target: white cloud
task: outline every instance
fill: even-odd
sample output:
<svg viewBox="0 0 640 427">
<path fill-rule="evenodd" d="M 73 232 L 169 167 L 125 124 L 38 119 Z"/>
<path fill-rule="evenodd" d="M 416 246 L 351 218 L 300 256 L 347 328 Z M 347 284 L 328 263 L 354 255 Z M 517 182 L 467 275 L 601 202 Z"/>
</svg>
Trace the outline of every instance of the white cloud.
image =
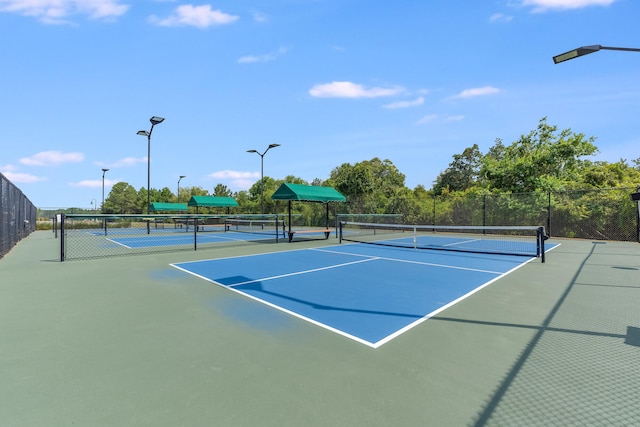
<svg viewBox="0 0 640 427">
<path fill-rule="evenodd" d="M 500 13 L 495 13 L 489 18 L 490 22 L 494 23 L 495 22 L 508 22 L 512 21 L 513 17 L 511 16 Z"/>
<path fill-rule="evenodd" d="M 430 114 L 423 117 L 416 122 L 417 125 L 422 125 L 434 122 L 436 121 L 441 122 L 452 122 L 464 120 L 464 115 L 456 115 L 452 116 L 446 115 Z"/>
<path fill-rule="evenodd" d="M 549 10 L 562 10 L 577 9 L 592 6 L 608 6 L 614 3 L 617 0 L 523 0 L 522 3 L 525 6 L 532 6 L 534 12 L 543 12 Z"/>
<path fill-rule="evenodd" d="M 96 188 L 101 188 L 102 186 L 102 180 L 85 180 L 74 183 L 69 183 L 69 185 L 75 187 Z"/>
<path fill-rule="evenodd" d="M 130 167 L 142 163 L 147 163 L 147 156 L 138 158 L 132 157 L 128 157 L 120 159 L 112 163 L 98 162 L 93 163 L 100 167 L 115 168 Z"/>
<path fill-rule="evenodd" d="M 230 24 L 239 19 L 238 16 L 227 14 L 219 10 L 212 10 L 210 5 L 195 6 L 191 5 L 182 5 L 177 7 L 172 15 L 162 20 L 155 15 L 150 18 L 151 22 L 161 26 L 194 26 L 200 28 L 207 28 L 212 26 Z"/>
<path fill-rule="evenodd" d="M 124 14 L 129 9 L 129 5 L 121 4 L 119 0 L 0 0 L 0 12 L 18 13 L 27 16 L 32 16 L 37 18 L 42 22 L 54 24 L 67 23 L 66 17 L 73 15 L 86 15 L 93 19 L 110 19 Z"/>
<path fill-rule="evenodd" d="M 452 98 L 468 98 L 495 94 L 501 92 L 501 90 L 495 87 L 491 86 L 485 86 L 483 87 L 466 89 L 461 92 Z"/>
<path fill-rule="evenodd" d="M 252 179 L 259 178 L 261 175 L 257 172 L 250 172 L 227 170 L 215 172 L 209 175 L 209 177 L 217 179 L 246 179 L 250 178 Z"/>
<path fill-rule="evenodd" d="M 19 173 L 6 171 L 2 173 L 7 179 L 13 183 L 33 183 L 42 181 L 46 181 L 48 179 L 45 177 L 40 177 L 33 175 L 25 173 Z"/>
<path fill-rule="evenodd" d="M 420 125 L 430 123 L 438 119 L 438 115 L 434 114 L 430 114 L 428 115 L 427 115 L 418 120 L 418 121 L 415 123 Z"/>
<path fill-rule="evenodd" d="M 65 153 L 57 151 L 44 151 L 36 154 L 30 157 L 22 158 L 20 159 L 20 163 L 30 166 L 54 166 L 65 163 L 76 163 L 84 161 L 84 154 L 75 152 L 76 153 Z"/>
<path fill-rule="evenodd" d="M 269 16 L 261 12 L 255 11 L 252 14 L 254 21 L 259 23 L 268 22 L 269 18 Z"/>
<path fill-rule="evenodd" d="M 266 62 L 275 60 L 279 56 L 283 55 L 287 53 L 288 49 L 284 47 L 280 47 L 277 51 L 271 52 L 266 54 L 254 56 L 244 56 L 238 59 L 238 63 L 247 63 Z"/>
<path fill-rule="evenodd" d="M 69 185 L 73 187 L 94 188 L 102 188 L 102 180 L 100 179 L 98 180 L 84 180 L 77 182 L 70 182 Z M 113 180 L 105 179 L 104 184 L 105 188 L 110 187 L 119 182 L 121 182 L 117 180 Z"/>
<path fill-rule="evenodd" d="M 331 82 L 333 83 L 319 84 L 309 90 L 309 94 L 314 97 L 327 98 L 373 98 L 397 95 L 403 92 L 405 90 L 400 87 L 385 88 L 379 87 L 365 88 L 364 86 L 350 82 Z"/>
<path fill-rule="evenodd" d="M 208 177 L 223 181 L 223 183 L 228 183 L 231 189 L 237 191 L 249 189 L 260 177 L 259 172 L 250 172 L 227 170 L 211 173 Z"/>
<path fill-rule="evenodd" d="M 413 107 L 423 105 L 424 103 L 424 97 L 421 96 L 417 98 L 417 99 L 409 101 L 399 101 L 390 103 L 383 106 L 383 108 L 392 109 L 397 109 Z"/>
</svg>

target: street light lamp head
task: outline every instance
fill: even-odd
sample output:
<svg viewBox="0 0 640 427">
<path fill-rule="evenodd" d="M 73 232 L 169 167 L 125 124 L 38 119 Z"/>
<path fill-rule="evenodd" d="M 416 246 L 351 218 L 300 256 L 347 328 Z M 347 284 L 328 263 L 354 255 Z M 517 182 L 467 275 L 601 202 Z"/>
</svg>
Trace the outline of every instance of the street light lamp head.
<svg viewBox="0 0 640 427">
<path fill-rule="evenodd" d="M 556 64 L 596 52 L 600 50 L 612 50 L 623 51 L 640 52 L 639 48 L 616 47 L 597 45 L 591 45 L 580 47 L 575 49 L 553 57 L 554 64 Z"/>
<path fill-rule="evenodd" d="M 271 143 L 268 147 L 268 149 L 274 148 L 280 146 L 280 144 L 274 143 L 272 145 Z"/>
<path fill-rule="evenodd" d="M 580 47 L 553 57 L 553 60 L 555 64 L 589 54 L 599 51 L 603 47 L 600 45 L 592 45 Z"/>
<path fill-rule="evenodd" d="M 258 151 L 254 149 L 251 149 L 246 151 L 249 153 L 257 153 Z"/>
<path fill-rule="evenodd" d="M 187 176 L 182 176 L 184 175 L 180 176 L 179 175 L 179 179 L 185 178 Z"/>
<path fill-rule="evenodd" d="M 102 171 L 105 172 L 109 171 L 109 169 L 107 168 L 103 168 Z"/>
<path fill-rule="evenodd" d="M 148 131 L 144 130 L 140 130 L 137 132 L 137 136 L 138 135 L 149 137 L 150 135 L 150 133 Z"/>
<path fill-rule="evenodd" d="M 156 125 L 162 123 L 164 120 L 164 118 L 156 116 L 152 116 L 150 119 L 150 123 L 151 121 L 152 125 Z"/>
</svg>

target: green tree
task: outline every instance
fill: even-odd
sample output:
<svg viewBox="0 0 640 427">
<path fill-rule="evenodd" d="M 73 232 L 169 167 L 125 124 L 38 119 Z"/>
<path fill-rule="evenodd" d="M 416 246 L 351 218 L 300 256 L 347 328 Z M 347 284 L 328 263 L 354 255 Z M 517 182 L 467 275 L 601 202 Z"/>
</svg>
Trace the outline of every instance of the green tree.
<svg viewBox="0 0 640 427">
<path fill-rule="evenodd" d="M 433 188 L 436 194 L 442 194 L 443 190 L 454 191 L 462 191 L 470 189 L 477 184 L 481 165 L 482 155 L 477 144 L 465 149 L 462 154 L 453 154 L 453 160 L 446 170 L 439 175 Z"/>
<path fill-rule="evenodd" d="M 596 154 L 598 150 L 594 143 L 595 137 L 586 138 L 584 134 L 574 133 L 568 128 L 557 133 L 557 126 L 551 126 L 544 117 L 539 123 L 537 129 L 532 131 L 507 147 L 502 146 L 501 141 L 483 158 L 480 173 L 481 179 L 488 188 L 508 192 L 529 192 L 539 190 L 548 191 L 563 188 L 567 184 L 580 180 L 580 169 L 584 164 L 583 157 Z"/>
<path fill-rule="evenodd" d="M 233 197 L 233 193 L 226 185 L 218 183 L 214 188 L 213 193 L 214 196 L 225 197 Z"/>
<path fill-rule="evenodd" d="M 111 189 L 107 198 L 105 199 L 104 208 L 105 213 L 119 213 L 123 214 L 140 213 L 137 204 L 137 193 L 134 187 L 127 183 L 123 182 L 117 182 Z"/>
<path fill-rule="evenodd" d="M 167 187 L 165 187 L 155 194 L 155 199 L 152 199 L 152 202 L 159 202 L 170 203 L 174 202 L 176 198 L 172 191 Z M 152 192 L 152 196 L 154 195 Z"/>
</svg>

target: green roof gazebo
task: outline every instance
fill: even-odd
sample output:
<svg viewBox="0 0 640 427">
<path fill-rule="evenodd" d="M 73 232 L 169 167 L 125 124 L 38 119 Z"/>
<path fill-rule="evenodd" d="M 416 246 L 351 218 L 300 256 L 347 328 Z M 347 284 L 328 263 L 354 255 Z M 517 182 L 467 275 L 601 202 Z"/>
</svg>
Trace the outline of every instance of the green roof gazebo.
<svg viewBox="0 0 640 427">
<path fill-rule="evenodd" d="M 172 213 L 179 212 L 187 212 L 188 208 L 187 204 L 183 203 L 172 203 L 156 202 L 152 202 L 150 212 L 168 212 Z"/>
<path fill-rule="evenodd" d="M 329 229 L 329 202 L 346 202 L 346 197 L 332 187 L 314 186 L 290 183 L 283 183 L 270 198 L 273 200 L 284 200 L 288 201 L 288 229 L 291 236 L 291 209 L 293 201 L 308 202 L 313 202 L 324 203 L 326 207 L 326 219 L 325 228 Z"/>
<path fill-rule="evenodd" d="M 228 213 L 228 209 L 232 207 L 237 207 L 238 205 L 237 201 L 231 197 L 215 196 L 192 196 L 188 203 L 188 206 L 196 206 L 196 213 L 199 207 L 226 207 Z"/>
</svg>

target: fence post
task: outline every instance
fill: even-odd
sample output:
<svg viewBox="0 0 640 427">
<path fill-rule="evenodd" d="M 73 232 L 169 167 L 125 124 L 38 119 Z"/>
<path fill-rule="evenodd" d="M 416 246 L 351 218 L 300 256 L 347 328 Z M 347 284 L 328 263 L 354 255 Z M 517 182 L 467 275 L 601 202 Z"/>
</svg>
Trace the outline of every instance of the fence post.
<svg viewBox="0 0 640 427">
<path fill-rule="evenodd" d="M 551 191 L 548 191 L 548 199 L 547 218 L 547 232 L 548 236 L 551 236 Z"/>
</svg>

